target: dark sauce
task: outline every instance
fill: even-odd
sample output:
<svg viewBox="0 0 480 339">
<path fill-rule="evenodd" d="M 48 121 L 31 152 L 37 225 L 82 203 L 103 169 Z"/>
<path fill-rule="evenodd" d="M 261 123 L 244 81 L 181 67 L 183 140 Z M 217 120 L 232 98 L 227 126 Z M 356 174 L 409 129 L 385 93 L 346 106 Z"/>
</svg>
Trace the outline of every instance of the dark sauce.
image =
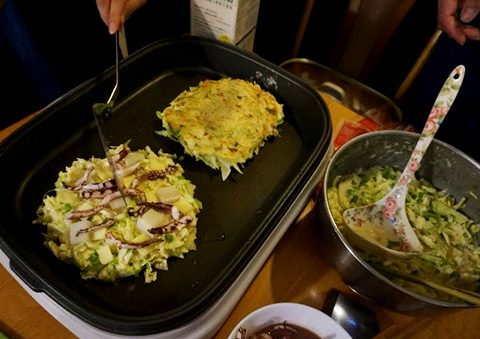
<svg viewBox="0 0 480 339">
<path fill-rule="evenodd" d="M 292 324 L 285 322 L 267 326 L 261 329 L 248 337 L 248 339 L 322 339 L 321 337 L 314 333 L 300 326 Z"/>
</svg>

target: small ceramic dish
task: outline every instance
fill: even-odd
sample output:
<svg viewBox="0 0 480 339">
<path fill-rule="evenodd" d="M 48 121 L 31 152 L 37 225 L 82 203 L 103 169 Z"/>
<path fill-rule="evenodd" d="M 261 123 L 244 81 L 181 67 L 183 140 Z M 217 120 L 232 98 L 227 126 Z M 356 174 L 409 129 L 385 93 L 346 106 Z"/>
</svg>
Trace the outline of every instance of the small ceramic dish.
<svg viewBox="0 0 480 339">
<path fill-rule="evenodd" d="M 246 338 L 260 330 L 270 325 L 287 322 L 285 323 L 299 326 L 312 332 L 322 338 L 351 339 L 351 336 L 338 324 L 332 319 L 324 313 L 312 307 L 296 303 L 277 303 L 262 307 L 251 313 L 238 323 L 234 329 L 229 335 L 228 339 L 241 339 Z M 244 332 L 242 337 L 242 331 Z"/>
</svg>

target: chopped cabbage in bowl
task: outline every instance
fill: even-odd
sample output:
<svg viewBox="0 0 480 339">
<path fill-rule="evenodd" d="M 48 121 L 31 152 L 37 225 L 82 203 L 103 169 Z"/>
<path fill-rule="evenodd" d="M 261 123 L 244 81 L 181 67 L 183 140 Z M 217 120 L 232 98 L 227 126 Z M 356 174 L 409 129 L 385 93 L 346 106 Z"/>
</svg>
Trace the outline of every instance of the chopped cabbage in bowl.
<svg viewBox="0 0 480 339">
<path fill-rule="evenodd" d="M 424 247 L 424 252 L 418 256 L 413 256 L 407 259 L 391 258 L 384 258 L 361 252 L 362 257 L 374 267 L 380 267 L 382 271 L 397 272 L 410 275 L 450 287 L 463 289 L 476 292 L 480 286 L 480 248 L 477 242 L 477 234 L 480 230 L 480 224 L 473 221 L 460 211 L 466 202 L 465 197 L 458 202 L 444 190 L 438 190 L 424 179 L 414 179 L 410 185 L 406 203 L 407 216 L 416 234 Z M 375 167 L 368 169 L 360 169 L 349 175 L 337 177 L 327 192 L 329 206 L 333 217 L 342 234 L 348 239 L 347 227 L 342 218 L 343 213 L 346 209 L 370 204 L 380 199 L 392 189 L 400 173 L 389 167 Z M 405 280 L 394 278 L 394 282 L 414 292 L 436 299 L 447 301 L 457 301 L 446 295 L 431 288 Z"/>
</svg>

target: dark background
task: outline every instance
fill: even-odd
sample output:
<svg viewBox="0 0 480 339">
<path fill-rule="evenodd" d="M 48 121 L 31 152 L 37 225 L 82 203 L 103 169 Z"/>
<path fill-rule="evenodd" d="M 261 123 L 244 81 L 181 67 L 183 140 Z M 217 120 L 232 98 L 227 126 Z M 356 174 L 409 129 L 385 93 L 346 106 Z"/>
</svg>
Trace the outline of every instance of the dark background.
<svg viewBox="0 0 480 339">
<path fill-rule="evenodd" d="M 7 0 L 7 6 L 0 11 L 0 99 L 0 128 L 5 127 L 25 116 L 45 106 L 58 97 L 85 81 L 99 74 L 114 64 L 113 37 L 109 35 L 106 27 L 100 19 L 94 0 L 57 0 L 43 1 Z M 391 40 L 382 56 L 365 83 L 388 97 L 392 96 L 436 28 L 436 0 L 419 0 L 412 8 Z M 261 0 L 254 52 L 277 65 L 291 58 L 297 30 L 307 1 L 287 1 Z M 190 0 L 169 1 L 149 0 L 146 5 L 133 14 L 126 24 L 127 41 L 130 53 L 160 39 L 188 34 L 190 29 Z M 317 0 L 314 6 L 298 56 L 308 58 L 330 67 L 330 58 L 345 16 L 348 0 L 325 1 Z"/>
</svg>

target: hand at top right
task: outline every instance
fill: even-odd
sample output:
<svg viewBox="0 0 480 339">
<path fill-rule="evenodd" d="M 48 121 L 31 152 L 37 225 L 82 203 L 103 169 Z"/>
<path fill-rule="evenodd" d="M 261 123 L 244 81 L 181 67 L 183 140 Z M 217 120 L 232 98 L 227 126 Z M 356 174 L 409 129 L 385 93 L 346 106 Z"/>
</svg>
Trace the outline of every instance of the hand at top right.
<svg viewBox="0 0 480 339">
<path fill-rule="evenodd" d="M 480 11 L 480 0 L 438 0 L 438 6 L 437 21 L 439 29 L 444 32 L 462 46 L 467 39 L 480 40 L 480 32 L 479 28 L 469 25 L 470 22 L 477 16 Z"/>
</svg>

